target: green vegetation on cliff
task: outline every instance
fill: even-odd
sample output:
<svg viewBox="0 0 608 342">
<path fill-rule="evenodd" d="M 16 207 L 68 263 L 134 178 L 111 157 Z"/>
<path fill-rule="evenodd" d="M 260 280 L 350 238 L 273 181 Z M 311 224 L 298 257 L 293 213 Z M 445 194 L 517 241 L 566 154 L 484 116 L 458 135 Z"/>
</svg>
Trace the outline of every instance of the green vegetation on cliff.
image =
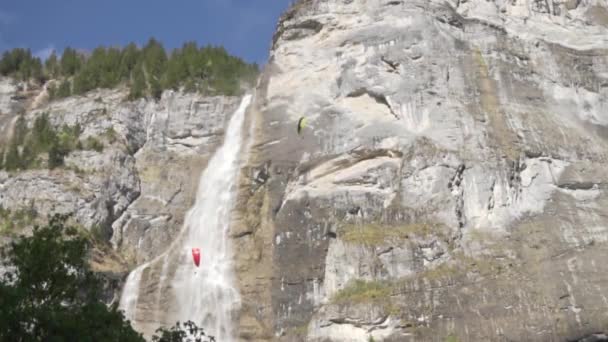
<svg viewBox="0 0 608 342">
<path fill-rule="evenodd" d="M 358 224 L 348 224 L 341 227 L 338 231 L 338 235 L 343 241 L 354 244 L 374 246 L 381 245 L 393 242 L 399 242 L 415 236 L 422 237 L 430 236 L 431 234 L 444 235 L 443 229 L 445 228 L 440 225 L 431 223 L 422 222 L 397 225 L 391 225 L 374 223 Z"/>
<path fill-rule="evenodd" d="M 49 120 L 48 114 L 44 113 L 36 118 L 32 128 L 29 130 L 22 115 L 18 118 L 11 138 L 8 144 L 8 149 L 4 148 L 0 148 L 0 168 L 9 171 L 42 168 L 47 168 L 51 169 L 59 167 L 63 165 L 64 158 L 72 151 L 77 150 L 94 150 L 98 152 L 102 151 L 104 147 L 103 143 L 93 137 L 89 137 L 84 140 L 80 140 L 81 129 L 79 125 L 71 126 L 65 125 L 59 129 L 52 126 Z"/>
<path fill-rule="evenodd" d="M 257 76 L 258 68 L 257 64 L 249 64 L 237 57 L 231 55 L 222 47 L 207 46 L 202 48 L 193 42 L 185 43 L 182 47 L 167 53 L 162 44 L 155 39 L 151 39 L 141 49 L 132 43 L 123 48 L 115 47 L 97 47 L 89 55 L 79 52 L 72 48 L 66 48 L 60 57 L 53 53 L 44 64 L 27 49 L 16 49 L 5 52 L 0 60 L 0 75 L 13 77 L 22 81 L 33 81 L 41 84 L 49 80 L 55 80 L 49 84 L 49 94 L 51 98 L 59 98 L 85 93 L 96 88 L 114 88 L 121 85 L 129 86 L 129 98 L 134 99 L 145 97 L 159 98 L 164 90 L 182 88 L 187 91 L 196 91 L 210 95 L 238 95 L 241 91 L 241 82 L 251 85 Z"/>
<path fill-rule="evenodd" d="M 19 210 L 12 211 L 4 208 L 0 205 L 0 236 L 11 236 L 15 234 L 24 228 L 32 225 L 38 215 L 32 203 L 30 206 Z"/>
<path fill-rule="evenodd" d="M 25 81 L 31 79 L 38 82 L 44 82 L 44 74 L 42 64 L 39 58 L 33 56 L 29 49 L 17 48 L 10 51 L 5 51 L 0 61 L 0 75 L 13 77 L 19 80 Z"/>
<path fill-rule="evenodd" d="M 380 301 L 383 302 L 388 300 L 394 288 L 392 283 L 388 281 L 367 281 L 356 279 L 356 280 L 349 282 L 346 287 L 337 293 L 332 299 L 334 304 L 350 304 L 357 303 L 376 302 Z"/>
</svg>

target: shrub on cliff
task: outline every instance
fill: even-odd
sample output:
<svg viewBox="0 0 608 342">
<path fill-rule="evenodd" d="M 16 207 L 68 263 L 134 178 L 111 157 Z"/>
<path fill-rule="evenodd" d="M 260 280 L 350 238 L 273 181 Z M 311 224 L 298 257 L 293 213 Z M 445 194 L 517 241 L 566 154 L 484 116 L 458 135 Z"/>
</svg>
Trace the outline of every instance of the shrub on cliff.
<svg viewBox="0 0 608 342">
<path fill-rule="evenodd" d="M 77 124 L 73 126 L 64 125 L 60 128 L 53 127 L 46 112 L 36 118 L 32 128 L 28 129 L 22 116 L 17 120 L 11 139 L 8 143 L 8 151 L 4 153 L 5 147 L 0 145 L 0 169 L 5 169 L 9 171 L 41 168 L 45 167 L 52 169 L 62 166 L 65 158 L 70 152 L 77 150 L 93 150 L 99 152 L 103 151 L 104 145 L 98 138 L 90 136 L 81 141 L 80 137 L 81 131 L 81 127 Z"/>
</svg>

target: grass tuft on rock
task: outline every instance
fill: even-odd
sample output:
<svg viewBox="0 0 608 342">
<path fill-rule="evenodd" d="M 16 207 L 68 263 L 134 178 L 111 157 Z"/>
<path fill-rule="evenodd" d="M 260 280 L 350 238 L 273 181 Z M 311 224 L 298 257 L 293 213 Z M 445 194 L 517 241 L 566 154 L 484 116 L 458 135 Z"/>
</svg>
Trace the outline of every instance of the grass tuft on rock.
<svg viewBox="0 0 608 342">
<path fill-rule="evenodd" d="M 393 290 L 393 284 L 389 281 L 373 281 L 356 280 L 349 282 L 345 288 L 335 294 L 332 300 L 334 304 L 348 304 L 359 303 L 382 302 L 388 301 L 389 298 Z"/>
<path fill-rule="evenodd" d="M 392 242 L 406 240 L 414 236 L 424 237 L 436 233 L 443 235 L 439 225 L 430 223 L 416 223 L 400 225 L 389 225 L 370 223 L 369 224 L 355 225 L 353 224 L 344 226 L 339 229 L 339 237 L 344 241 L 349 243 L 374 246 L 386 244 Z"/>
<path fill-rule="evenodd" d="M 451 334 L 449 335 L 445 338 L 444 342 L 460 342 L 459 338 L 455 335 Z"/>
</svg>

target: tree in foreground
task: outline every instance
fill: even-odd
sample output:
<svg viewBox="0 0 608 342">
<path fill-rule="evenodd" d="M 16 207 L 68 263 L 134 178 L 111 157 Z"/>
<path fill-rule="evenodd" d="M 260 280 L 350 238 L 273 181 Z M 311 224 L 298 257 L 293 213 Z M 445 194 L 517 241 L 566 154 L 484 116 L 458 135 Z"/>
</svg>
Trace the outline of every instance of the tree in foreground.
<svg viewBox="0 0 608 342">
<path fill-rule="evenodd" d="M 189 321 L 183 324 L 183 329 L 179 321 L 171 329 L 161 328 L 157 329 L 156 335 L 152 337 L 152 342 L 217 342 L 213 336 L 207 336 L 202 329 L 197 326 L 191 321 Z"/>
<path fill-rule="evenodd" d="M 101 283 L 97 276 L 89 269 L 86 257 L 89 245 L 88 239 L 79 234 L 76 228 L 65 225 L 66 216 L 54 216 L 46 227 L 35 228 L 32 236 L 19 238 L 10 244 L 5 257 L 9 271 L 3 275 L 0 284 L 0 341 L 67 341 L 77 339 L 81 341 L 143 341 L 141 335 L 134 330 L 116 306 L 109 308 L 100 300 Z"/>
<path fill-rule="evenodd" d="M 109 307 L 100 300 L 101 280 L 90 268 L 87 258 L 91 245 L 90 239 L 75 227 L 67 225 L 67 215 L 56 215 L 50 219 L 48 225 L 41 227 L 35 227 L 32 235 L 19 237 L 2 250 L 7 272 L 0 274 L 0 341 L 24 342 L 35 341 L 87 341 L 144 342 L 142 335 L 136 332 L 115 305 Z M 159 329 L 152 341 L 163 342 L 203 342 L 204 331 L 189 321 L 184 326 L 183 330 L 179 324 L 169 329 Z"/>
</svg>

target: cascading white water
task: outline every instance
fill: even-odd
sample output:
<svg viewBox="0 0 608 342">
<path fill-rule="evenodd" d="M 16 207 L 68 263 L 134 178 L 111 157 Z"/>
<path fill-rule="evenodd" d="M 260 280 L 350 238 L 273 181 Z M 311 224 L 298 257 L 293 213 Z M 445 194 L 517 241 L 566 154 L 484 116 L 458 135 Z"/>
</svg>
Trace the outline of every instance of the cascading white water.
<svg viewBox="0 0 608 342">
<path fill-rule="evenodd" d="M 150 262 L 139 267 L 130 274 L 124 287 L 120 305 L 127 318 L 133 321 L 137 320 L 136 313 L 139 300 L 142 274 L 145 270 L 159 267 L 154 303 L 159 307 L 164 288 L 172 289 L 172 308 L 155 308 L 164 312 L 171 312 L 170 322 L 191 320 L 204 328 L 207 333 L 215 336 L 218 341 L 233 341 L 232 314 L 238 307 L 240 301 L 238 291 L 235 287 L 232 271 L 232 257 L 228 235 L 229 231 L 230 215 L 233 205 L 239 167 L 238 160 L 243 142 L 242 135 L 242 128 L 245 112 L 251 100 L 251 95 L 246 95 L 228 124 L 223 145 L 218 149 L 201 175 L 195 203 L 186 216 L 183 228 L 178 237 L 165 253 Z M 200 268 L 194 266 L 191 253 L 193 248 L 200 248 L 201 254 Z M 169 277 L 167 270 L 168 262 L 175 269 Z M 163 282 L 170 282 L 167 286 L 163 286 Z"/>
<path fill-rule="evenodd" d="M 232 271 L 232 256 L 229 246 L 229 234 L 230 213 L 232 208 L 238 170 L 238 159 L 242 143 L 241 131 L 245 111 L 251 99 L 251 95 L 247 95 L 229 123 L 223 146 L 215 154 L 201 176 L 195 205 L 188 213 L 185 221 L 186 231 L 185 243 L 181 259 L 177 264 L 175 288 L 178 308 L 178 319 L 182 321 L 193 319 L 201 321 L 203 326 L 220 341 L 232 341 L 231 312 L 239 303 L 238 292 L 234 286 Z M 201 248 L 201 261 L 200 268 L 192 268 L 191 248 Z"/>
</svg>

